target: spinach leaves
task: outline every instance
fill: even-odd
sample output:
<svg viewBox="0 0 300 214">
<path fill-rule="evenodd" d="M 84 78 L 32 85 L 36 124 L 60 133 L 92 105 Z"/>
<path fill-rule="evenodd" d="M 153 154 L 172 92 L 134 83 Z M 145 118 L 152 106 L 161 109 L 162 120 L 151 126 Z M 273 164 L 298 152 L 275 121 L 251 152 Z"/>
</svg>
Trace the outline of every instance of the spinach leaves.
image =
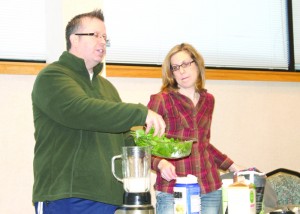
<svg viewBox="0 0 300 214">
<path fill-rule="evenodd" d="M 193 141 L 183 141 L 179 139 L 169 138 L 168 138 L 164 135 L 160 137 L 161 136 L 153 136 L 154 130 L 155 129 L 151 129 L 149 133 L 146 134 L 144 130 L 142 129 L 137 129 L 139 130 L 131 131 L 131 134 L 134 138 L 135 142 L 137 146 L 150 146 L 152 147 L 151 151 L 152 155 L 165 158 L 174 159 L 180 158 L 188 156 L 191 152 Z"/>
</svg>

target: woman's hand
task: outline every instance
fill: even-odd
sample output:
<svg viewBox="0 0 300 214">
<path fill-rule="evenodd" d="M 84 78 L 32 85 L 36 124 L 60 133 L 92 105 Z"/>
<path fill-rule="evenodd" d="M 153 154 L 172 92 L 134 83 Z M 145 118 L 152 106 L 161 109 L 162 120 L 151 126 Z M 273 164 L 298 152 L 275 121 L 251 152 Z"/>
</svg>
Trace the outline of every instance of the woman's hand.
<svg viewBox="0 0 300 214">
<path fill-rule="evenodd" d="M 245 167 L 238 165 L 234 163 L 229 167 L 229 171 L 232 172 L 237 172 L 242 170 L 246 168 Z"/>
<path fill-rule="evenodd" d="M 174 179 L 176 179 L 177 175 L 175 171 L 175 166 L 168 161 L 164 159 L 163 159 L 159 162 L 158 166 L 158 170 L 159 168 L 162 178 L 163 178 L 169 182 L 170 181 Z"/>
</svg>

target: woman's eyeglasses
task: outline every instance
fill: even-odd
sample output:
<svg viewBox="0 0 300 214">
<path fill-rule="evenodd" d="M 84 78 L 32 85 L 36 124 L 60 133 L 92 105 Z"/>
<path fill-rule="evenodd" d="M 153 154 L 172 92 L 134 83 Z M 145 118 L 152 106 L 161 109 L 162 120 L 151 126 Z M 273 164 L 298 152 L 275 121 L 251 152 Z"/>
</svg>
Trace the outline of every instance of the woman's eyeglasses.
<svg viewBox="0 0 300 214">
<path fill-rule="evenodd" d="M 172 71 L 175 72 L 181 69 L 180 68 L 180 67 L 185 68 L 186 68 L 190 67 L 193 62 L 196 62 L 194 60 L 189 62 L 184 62 L 180 65 L 172 65 L 171 68 Z"/>
</svg>

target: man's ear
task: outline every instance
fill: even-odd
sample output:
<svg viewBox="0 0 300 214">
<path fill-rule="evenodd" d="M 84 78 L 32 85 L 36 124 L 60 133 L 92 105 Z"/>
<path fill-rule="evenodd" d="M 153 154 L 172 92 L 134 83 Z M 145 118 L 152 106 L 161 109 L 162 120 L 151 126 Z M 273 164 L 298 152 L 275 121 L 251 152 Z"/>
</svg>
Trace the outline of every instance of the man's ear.
<svg viewBox="0 0 300 214">
<path fill-rule="evenodd" d="M 70 37 L 71 47 L 77 47 L 78 43 L 78 39 L 79 37 L 74 34 L 71 34 Z"/>
</svg>

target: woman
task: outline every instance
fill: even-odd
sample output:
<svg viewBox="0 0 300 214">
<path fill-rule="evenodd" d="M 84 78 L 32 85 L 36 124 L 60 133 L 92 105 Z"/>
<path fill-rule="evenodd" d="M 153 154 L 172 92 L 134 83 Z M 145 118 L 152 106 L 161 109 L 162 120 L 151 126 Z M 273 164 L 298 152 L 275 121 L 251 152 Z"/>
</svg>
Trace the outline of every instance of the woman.
<svg viewBox="0 0 300 214">
<path fill-rule="evenodd" d="M 214 97 L 204 88 L 205 78 L 205 73 L 204 60 L 194 47 L 189 44 L 183 43 L 172 48 L 167 55 L 162 65 L 163 79 L 163 84 L 159 93 L 151 96 L 148 107 L 161 115 L 166 123 L 166 136 L 175 136 L 182 139 L 196 139 L 193 145 L 191 155 L 185 158 L 173 160 L 164 159 L 153 156 L 152 161 L 152 169 L 157 172 L 157 177 L 155 186 L 157 203 L 156 208 L 157 214 L 169 214 L 173 213 L 173 188 L 175 184 L 177 176 L 186 176 L 190 174 L 197 176 L 199 184 L 201 188 L 201 205 L 203 214 L 218 214 L 221 203 L 221 191 L 218 191 L 222 185 L 218 169 L 236 171 L 241 169 L 232 160 L 222 153 L 210 143 L 210 131 L 214 106 Z"/>
</svg>

